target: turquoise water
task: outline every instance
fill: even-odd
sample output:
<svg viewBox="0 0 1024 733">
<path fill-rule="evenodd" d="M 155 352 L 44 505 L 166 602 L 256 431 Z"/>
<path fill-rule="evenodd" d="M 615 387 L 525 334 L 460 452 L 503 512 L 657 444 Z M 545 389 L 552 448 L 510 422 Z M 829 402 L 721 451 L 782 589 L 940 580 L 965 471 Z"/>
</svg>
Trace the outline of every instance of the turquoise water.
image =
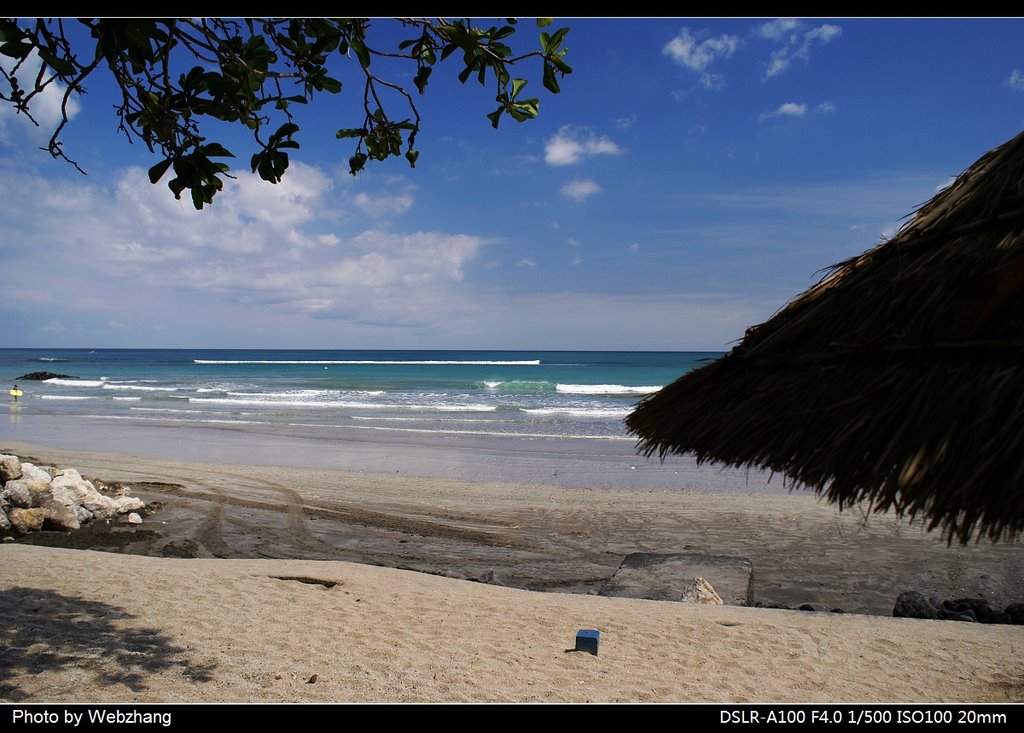
<svg viewBox="0 0 1024 733">
<path fill-rule="evenodd" d="M 395 434 L 478 437 L 634 440 L 626 434 L 622 421 L 638 400 L 720 353 L 690 352 L 405 351 L 247 350 L 4 349 L 0 351 L 0 379 L 12 385 L 23 373 L 42 370 L 72 375 L 70 379 L 18 382 L 25 393 L 19 409 L 27 415 L 75 416 L 133 423 L 230 428 L 297 434 L 319 434 L 342 430 L 371 437 L 375 430 Z"/>
</svg>

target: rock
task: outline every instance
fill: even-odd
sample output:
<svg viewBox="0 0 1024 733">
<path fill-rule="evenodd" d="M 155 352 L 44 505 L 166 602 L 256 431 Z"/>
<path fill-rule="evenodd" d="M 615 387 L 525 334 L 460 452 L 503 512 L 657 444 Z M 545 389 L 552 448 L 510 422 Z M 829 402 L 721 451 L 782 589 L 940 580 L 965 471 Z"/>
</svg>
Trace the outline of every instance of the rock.
<svg viewBox="0 0 1024 733">
<path fill-rule="evenodd" d="M 81 497 L 73 488 L 55 483 L 52 483 L 47 490 L 37 493 L 36 498 L 41 507 L 46 501 L 45 494 L 47 491 L 52 500 L 73 509 L 81 505 Z"/>
<path fill-rule="evenodd" d="M 105 519 L 115 516 L 118 512 L 116 501 L 97 492 L 94 492 L 82 500 L 82 506 L 92 513 L 94 518 L 98 520 Z"/>
<path fill-rule="evenodd" d="M 70 531 L 79 529 L 81 525 L 78 517 L 79 499 L 75 491 L 66 486 L 51 484 L 33 493 L 33 506 L 44 510 L 45 514 L 44 525 L 45 529 L 60 531 Z"/>
<path fill-rule="evenodd" d="M 995 624 L 1012 624 L 1013 622 L 1010 616 L 1004 611 L 999 611 L 989 619 L 986 623 Z"/>
<path fill-rule="evenodd" d="M 905 591 L 898 596 L 893 611 L 893 616 L 898 617 L 927 619 L 935 619 L 938 612 L 927 599 L 922 594 L 915 591 Z"/>
<path fill-rule="evenodd" d="M 12 525 L 8 517 L 6 512 L 0 507 L 0 534 L 3 534 L 11 530 Z"/>
<path fill-rule="evenodd" d="M 21 464 L 17 456 L 6 454 L 0 454 L 0 485 L 8 481 L 21 478 L 22 474 Z"/>
<path fill-rule="evenodd" d="M 83 506 L 77 505 L 75 508 L 76 516 L 80 524 L 84 524 L 92 520 L 95 516 L 90 511 Z"/>
<path fill-rule="evenodd" d="M 138 513 L 132 512 L 126 515 L 126 520 L 128 524 L 136 525 L 143 524 L 143 519 Z"/>
<path fill-rule="evenodd" d="M 63 469 L 55 472 L 51 482 L 51 486 L 59 487 L 65 490 L 73 492 L 76 497 L 81 498 L 85 496 L 90 488 L 95 489 L 91 484 L 87 485 L 87 483 L 75 469 Z"/>
<path fill-rule="evenodd" d="M 752 564 L 749 559 L 740 557 L 716 556 L 693 553 L 632 553 L 624 558 L 619 567 L 608 581 L 601 587 L 600 596 L 639 598 L 653 600 L 680 601 L 684 589 L 692 587 L 694 578 L 700 577 L 711 583 L 719 597 L 731 605 L 749 605 L 753 604 L 752 590 Z"/>
<path fill-rule="evenodd" d="M 75 379 L 78 378 L 70 375 L 54 373 L 46 371 L 38 371 L 22 375 L 16 378 L 14 381 L 40 381 L 57 378 L 66 379 Z"/>
<path fill-rule="evenodd" d="M 723 605 L 724 603 L 722 599 L 711 585 L 702 577 L 695 577 L 691 585 L 684 587 L 680 598 L 680 602 L 701 604 L 706 605 Z"/>
<path fill-rule="evenodd" d="M 991 619 L 995 617 L 1001 612 L 988 601 L 980 598 L 962 598 L 957 599 L 953 602 L 956 610 L 961 611 L 971 610 L 974 614 L 978 622 L 985 623 L 989 623 Z"/>
<path fill-rule="evenodd" d="M 46 470 L 28 462 L 21 462 L 22 478 L 38 482 L 50 483 L 52 479 L 51 475 Z"/>
<path fill-rule="evenodd" d="M 1018 625 L 1024 625 L 1024 603 L 1014 603 L 1007 606 L 1004 612 L 1010 617 L 1010 623 Z"/>
<path fill-rule="evenodd" d="M 813 612 L 817 612 L 814 606 L 806 603 L 801 605 L 795 610 Z"/>
<path fill-rule="evenodd" d="M 45 512 L 43 528 L 47 529 L 61 531 L 70 531 L 79 529 L 81 526 L 74 508 L 56 501 L 48 501 L 40 507 Z"/>
<path fill-rule="evenodd" d="M 118 497 L 112 499 L 117 508 L 116 511 L 120 514 L 124 514 L 144 508 L 144 504 L 140 499 L 131 497 Z"/>
<path fill-rule="evenodd" d="M 967 622 L 977 622 L 977 618 L 975 614 L 972 610 L 968 609 L 961 611 L 948 609 L 944 609 L 937 612 L 938 619 Z"/>
<path fill-rule="evenodd" d="M 42 529 L 45 519 L 45 510 L 41 508 L 24 508 L 16 507 L 11 509 L 8 515 L 14 533 L 18 535 L 23 535 L 33 531 L 37 531 Z"/>
<path fill-rule="evenodd" d="M 32 481 L 27 479 L 22 478 L 9 481 L 5 484 L 3 490 L 0 495 L 4 501 L 12 507 L 25 508 L 31 508 L 33 503 L 33 492 L 31 491 Z"/>
</svg>

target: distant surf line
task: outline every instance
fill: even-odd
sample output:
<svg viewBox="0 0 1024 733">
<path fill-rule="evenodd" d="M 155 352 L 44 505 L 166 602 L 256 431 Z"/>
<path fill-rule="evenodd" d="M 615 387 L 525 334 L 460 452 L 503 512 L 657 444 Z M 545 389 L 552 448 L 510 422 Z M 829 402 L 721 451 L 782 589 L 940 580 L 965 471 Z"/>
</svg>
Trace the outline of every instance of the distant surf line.
<svg viewBox="0 0 1024 733">
<path fill-rule="evenodd" d="M 492 366 L 537 366 L 541 365 L 541 360 L 518 360 L 514 361 L 480 360 L 453 361 L 439 360 L 212 360 L 194 359 L 192 363 L 208 365 L 469 365 Z"/>
</svg>

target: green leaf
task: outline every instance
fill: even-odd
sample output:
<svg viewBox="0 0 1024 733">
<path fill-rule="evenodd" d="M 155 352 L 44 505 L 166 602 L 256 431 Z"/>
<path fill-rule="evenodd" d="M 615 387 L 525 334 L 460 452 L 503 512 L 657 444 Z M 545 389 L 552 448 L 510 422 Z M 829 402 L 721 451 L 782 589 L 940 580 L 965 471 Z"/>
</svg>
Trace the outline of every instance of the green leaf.
<svg viewBox="0 0 1024 733">
<path fill-rule="evenodd" d="M 295 123 L 288 122 L 281 125 L 278 129 L 270 138 L 270 142 L 273 143 L 284 138 L 292 135 L 300 129 Z"/>
<path fill-rule="evenodd" d="M 367 160 L 367 155 L 359 153 L 349 158 L 350 172 L 353 176 L 363 169 Z"/>
<path fill-rule="evenodd" d="M 492 128 L 497 129 L 501 115 L 504 110 L 503 106 L 499 108 L 493 112 L 486 115 L 487 118 L 491 120 Z"/>
<path fill-rule="evenodd" d="M 545 27 L 551 25 L 553 22 L 554 18 L 548 17 L 544 18 L 537 18 L 536 21 L 537 27 Z"/>
<path fill-rule="evenodd" d="M 408 161 L 410 165 L 410 167 L 414 168 L 419 156 L 419 151 L 414 150 L 410 150 L 406 152 L 405 157 Z"/>
<path fill-rule="evenodd" d="M 199 152 L 206 157 L 234 157 L 233 153 L 226 149 L 218 143 L 210 143 L 199 148 Z"/>
<path fill-rule="evenodd" d="M 539 106 L 539 99 L 528 99 L 516 103 L 509 108 L 509 114 L 518 122 L 522 122 L 529 119 L 533 119 L 537 117 Z"/>
<path fill-rule="evenodd" d="M 55 55 L 45 48 L 40 46 L 36 49 L 39 57 L 59 74 L 65 76 L 69 76 L 75 74 L 75 68 L 70 62 Z"/>
<path fill-rule="evenodd" d="M 185 189 L 187 187 L 184 181 L 179 178 L 174 178 L 167 184 L 177 200 L 181 198 L 181 194 Z"/>
<path fill-rule="evenodd" d="M 422 96 L 424 94 L 427 83 L 432 72 L 432 67 L 428 66 L 420 67 L 414 79 L 414 83 Z"/>
<path fill-rule="evenodd" d="M 339 129 L 336 133 L 336 138 L 339 139 L 359 137 L 363 137 L 367 132 L 361 128 L 348 128 L 346 129 Z"/>
<path fill-rule="evenodd" d="M 560 89 L 554 69 L 554 67 L 547 64 L 545 64 L 543 75 L 543 84 L 546 89 L 555 94 L 559 93 Z"/>
<path fill-rule="evenodd" d="M 356 55 L 361 65 L 364 69 L 368 69 L 371 62 L 369 50 L 361 39 L 351 39 L 350 44 L 351 49 Z"/>
<path fill-rule="evenodd" d="M 172 163 L 172 159 L 168 158 L 151 167 L 148 172 L 149 179 L 152 184 L 156 184 L 164 175 Z"/>
<path fill-rule="evenodd" d="M 339 81 L 330 77 L 325 76 L 319 80 L 317 88 L 332 94 L 338 94 L 342 89 L 342 83 Z"/>
<path fill-rule="evenodd" d="M 511 98 L 514 99 L 518 96 L 519 92 L 526 86 L 527 82 L 525 79 L 516 79 L 512 80 L 512 91 Z"/>
<path fill-rule="evenodd" d="M 202 210 L 204 203 L 206 200 L 202 188 L 197 186 L 191 189 L 191 195 L 194 207 L 197 210 Z"/>
<path fill-rule="evenodd" d="M 555 32 L 552 36 L 549 37 L 549 43 L 546 49 L 548 53 L 553 53 L 558 50 L 558 49 L 569 30 L 569 28 L 561 28 Z"/>
</svg>

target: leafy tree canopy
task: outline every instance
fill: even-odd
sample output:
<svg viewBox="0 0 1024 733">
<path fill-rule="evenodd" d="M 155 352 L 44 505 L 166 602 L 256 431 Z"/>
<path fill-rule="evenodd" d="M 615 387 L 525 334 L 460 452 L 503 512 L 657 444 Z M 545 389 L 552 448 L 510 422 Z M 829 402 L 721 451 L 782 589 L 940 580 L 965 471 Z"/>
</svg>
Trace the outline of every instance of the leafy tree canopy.
<svg viewBox="0 0 1024 733">
<path fill-rule="evenodd" d="M 405 36 L 394 48 L 371 44 L 370 18 L 318 19 L 0 19 L 0 98 L 33 121 L 32 105 L 49 86 L 62 91 L 61 116 L 44 150 L 78 167 L 64 150 L 60 135 L 69 121 L 69 102 L 85 91 L 85 81 L 96 72 L 109 71 L 119 91 L 119 130 L 131 141 L 140 140 L 162 160 L 148 170 L 153 184 L 172 171 L 168 186 L 178 199 L 187 189 L 197 210 L 212 202 L 230 168 L 222 159 L 234 157 L 233 152 L 203 134 L 213 120 L 240 124 L 249 129 L 257 147 L 250 160 L 251 169 L 267 182 L 279 183 L 289 163 L 289 151 L 300 147 L 291 105 L 307 104 L 320 94 L 340 94 L 343 85 L 329 73 L 338 56 L 356 59 L 361 71 L 362 126 L 338 128 L 336 138 L 356 141 L 349 165 L 354 176 L 370 161 L 402 156 L 414 167 L 419 154 L 415 144 L 421 121 L 412 90 L 377 74 L 383 58 L 408 64 L 417 94 L 424 94 L 434 68 L 453 54 L 461 62 L 460 82 L 476 77 L 481 85 L 493 84 L 497 108 L 487 116 L 495 129 L 504 114 L 519 122 L 538 116 L 539 99 L 525 97 L 526 80 L 512 77 L 510 68 L 532 57 L 542 61 L 542 84 L 549 92 L 559 93 L 559 80 L 573 70 L 564 60 L 566 27 L 549 33 L 550 19 L 538 19 L 540 49 L 517 54 L 509 44 L 518 29 L 514 18 L 481 29 L 468 20 L 398 18 Z"/>
</svg>

